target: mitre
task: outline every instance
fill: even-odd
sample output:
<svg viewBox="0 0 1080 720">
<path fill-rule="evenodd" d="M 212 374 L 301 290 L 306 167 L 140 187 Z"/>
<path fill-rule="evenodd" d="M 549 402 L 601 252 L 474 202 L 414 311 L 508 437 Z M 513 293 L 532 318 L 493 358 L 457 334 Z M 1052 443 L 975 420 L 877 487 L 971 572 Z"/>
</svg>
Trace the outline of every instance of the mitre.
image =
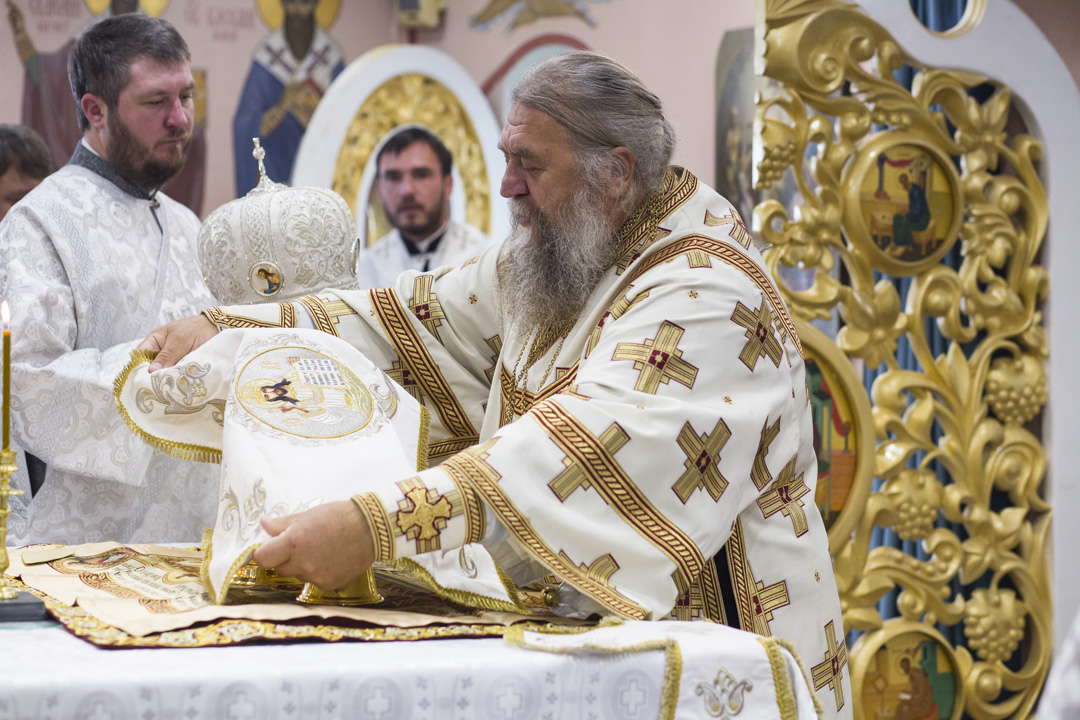
<svg viewBox="0 0 1080 720">
<path fill-rule="evenodd" d="M 259 182 L 245 197 L 226 203 L 212 212 L 202 224 L 198 237 L 198 253 L 204 280 L 218 302 L 228 305 L 288 300 L 330 287 L 345 288 L 355 285 L 356 257 L 359 248 L 354 218 L 346 202 L 332 189 L 317 187 L 291 187 L 271 181 L 266 174 L 263 160 L 265 153 L 256 137 L 254 156 L 258 161 Z"/>
</svg>

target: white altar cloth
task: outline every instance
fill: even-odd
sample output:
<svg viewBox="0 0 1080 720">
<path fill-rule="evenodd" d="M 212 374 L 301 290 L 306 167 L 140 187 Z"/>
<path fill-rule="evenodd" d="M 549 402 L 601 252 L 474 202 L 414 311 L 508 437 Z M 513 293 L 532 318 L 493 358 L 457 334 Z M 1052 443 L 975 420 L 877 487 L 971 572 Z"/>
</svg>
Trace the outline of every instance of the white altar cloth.
<svg viewBox="0 0 1080 720">
<path fill-rule="evenodd" d="M 450 639 L 409 642 L 304 643 L 173 649 L 102 649 L 74 637 L 57 625 L 0 624 L 0 720 L 70 718 L 172 720 L 281 718 L 486 719 L 604 718 L 641 720 L 660 717 L 666 665 L 664 650 L 609 654 L 566 654 L 529 650 L 502 639 Z M 795 682 L 796 713 L 773 706 L 771 713 L 747 712 L 739 717 L 817 717 L 803 679 L 789 666 L 787 676 Z M 682 661 L 702 663 L 702 674 L 711 678 L 720 667 L 684 651 Z M 697 689 L 701 702 L 693 717 L 725 716 L 707 712 L 708 693 Z M 683 701 L 696 690 L 683 687 L 677 717 L 685 717 Z M 716 648 L 716 658 L 723 660 L 723 649 Z M 759 682 L 758 692 L 772 692 Z"/>
</svg>

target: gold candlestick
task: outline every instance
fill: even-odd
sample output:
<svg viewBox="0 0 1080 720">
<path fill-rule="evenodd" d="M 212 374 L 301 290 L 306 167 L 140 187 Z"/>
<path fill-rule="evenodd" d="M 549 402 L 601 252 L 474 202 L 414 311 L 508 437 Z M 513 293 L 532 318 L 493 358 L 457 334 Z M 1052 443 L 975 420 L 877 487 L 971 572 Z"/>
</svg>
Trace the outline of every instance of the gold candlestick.
<svg viewBox="0 0 1080 720">
<path fill-rule="evenodd" d="M 5 572 L 9 564 L 8 554 L 6 549 L 7 533 L 7 518 L 10 512 L 8 505 L 8 497 L 22 495 L 23 491 L 10 489 L 10 478 L 17 468 L 15 462 L 15 452 L 8 449 L 0 450 L 0 601 L 15 599 L 18 593 L 5 577 Z M 7 399 L 5 398 L 5 408 Z"/>
</svg>

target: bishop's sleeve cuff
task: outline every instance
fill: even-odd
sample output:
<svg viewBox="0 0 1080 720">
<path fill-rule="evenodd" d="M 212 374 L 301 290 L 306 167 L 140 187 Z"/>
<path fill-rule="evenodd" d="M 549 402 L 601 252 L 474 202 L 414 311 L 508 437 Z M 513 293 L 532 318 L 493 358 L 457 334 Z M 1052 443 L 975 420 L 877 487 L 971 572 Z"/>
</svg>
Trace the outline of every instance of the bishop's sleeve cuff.
<svg viewBox="0 0 1080 720">
<path fill-rule="evenodd" d="M 284 302 L 207 308 L 201 313 L 220 329 L 233 328 L 298 328 L 298 312 L 296 304 L 289 302 Z"/>
<path fill-rule="evenodd" d="M 482 540 L 486 530 L 485 509 L 478 495 L 471 489 L 460 484 L 437 467 L 410 479 L 397 482 L 390 486 L 356 495 L 352 498 L 367 520 L 375 546 L 375 561 L 390 563 L 398 558 L 457 547 Z"/>
</svg>

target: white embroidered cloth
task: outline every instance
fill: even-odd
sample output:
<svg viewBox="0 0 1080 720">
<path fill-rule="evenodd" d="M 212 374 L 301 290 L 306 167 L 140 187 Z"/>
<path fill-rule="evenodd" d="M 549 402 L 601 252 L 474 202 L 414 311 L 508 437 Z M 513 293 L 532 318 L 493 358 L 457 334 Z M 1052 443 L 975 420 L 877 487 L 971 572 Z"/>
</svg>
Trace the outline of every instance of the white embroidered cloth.
<svg viewBox="0 0 1080 720">
<path fill-rule="evenodd" d="M 269 537 L 259 523 L 260 517 L 290 515 L 325 502 L 347 499 L 365 487 L 365 479 L 398 478 L 426 465 L 426 417 L 418 404 L 352 346 L 328 335 L 312 331 L 248 330 L 222 333 L 174 367 L 149 374 L 150 355 L 134 352 L 132 364 L 117 378 L 117 404 L 133 430 L 151 444 L 179 457 L 222 463 L 217 515 L 204 576 L 213 597 L 220 603 L 236 570 L 249 561 L 254 550 Z"/>
<path fill-rule="evenodd" d="M 210 648 L 102 650 L 56 627 L 3 629 L 5 653 L 0 656 L 0 717 L 181 717 L 187 719 L 241 717 L 492 719 L 511 720 L 596 717 L 623 720 L 716 718 L 806 720 L 818 717 L 804 678 L 789 654 L 773 641 L 717 625 L 681 623 L 654 624 L 646 630 L 655 649 L 615 648 L 641 639 L 638 622 L 577 635 L 550 637 L 529 633 L 524 647 L 547 650 L 558 640 L 583 646 L 603 642 L 604 649 L 536 653 L 500 639 L 443 639 L 436 642 L 299 643 Z M 716 701 L 726 697 L 742 704 L 717 708 Z M 681 673 L 671 673 L 673 657 L 681 660 Z"/>
</svg>

